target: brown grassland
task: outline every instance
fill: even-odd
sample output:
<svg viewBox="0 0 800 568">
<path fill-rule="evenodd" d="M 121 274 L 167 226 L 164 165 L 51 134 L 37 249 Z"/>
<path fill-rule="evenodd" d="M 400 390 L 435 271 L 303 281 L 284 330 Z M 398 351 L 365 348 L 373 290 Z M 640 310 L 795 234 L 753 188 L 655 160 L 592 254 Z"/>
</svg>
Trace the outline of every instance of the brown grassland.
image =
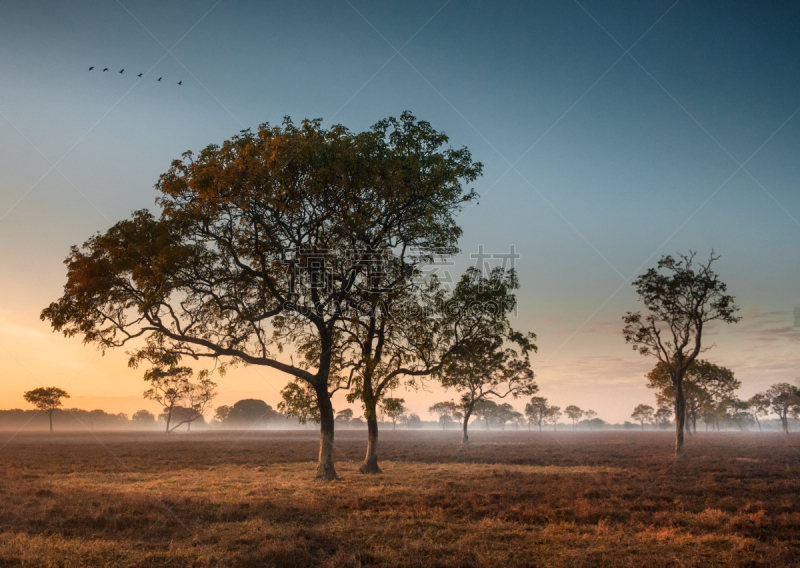
<svg viewBox="0 0 800 568">
<path fill-rule="evenodd" d="M 356 472 L 365 447 L 366 432 L 337 431 L 338 483 L 313 482 L 317 436 L 311 431 L 194 432 L 189 434 L 137 433 L 0 433 L 0 566 L 580 566 L 800 566 L 800 436 L 777 434 L 700 434 L 687 439 L 689 459 L 675 463 L 671 456 L 672 440 L 670 433 L 624 432 L 475 432 L 471 446 L 459 447 L 459 432 L 382 432 L 382 475 L 366 476 Z"/>
</svg>

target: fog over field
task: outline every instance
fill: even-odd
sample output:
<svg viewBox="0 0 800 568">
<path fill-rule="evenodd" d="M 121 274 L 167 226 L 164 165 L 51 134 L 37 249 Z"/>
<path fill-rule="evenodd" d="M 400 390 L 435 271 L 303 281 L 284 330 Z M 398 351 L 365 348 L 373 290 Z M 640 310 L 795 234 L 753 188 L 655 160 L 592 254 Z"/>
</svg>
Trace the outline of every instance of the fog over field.
<svg viewBox="0 0 800 568">
<path fill-rule="evenodd" d="M 487 3 L 472 0 L 300 2 L 7 0 L 0 19 L 0 401 L 0 566 L 771 566 L 800 566 L 798 478 L 800 427 L 800 191 L 800 6 L 791 3 L 561 0 Z"/>
</svg>

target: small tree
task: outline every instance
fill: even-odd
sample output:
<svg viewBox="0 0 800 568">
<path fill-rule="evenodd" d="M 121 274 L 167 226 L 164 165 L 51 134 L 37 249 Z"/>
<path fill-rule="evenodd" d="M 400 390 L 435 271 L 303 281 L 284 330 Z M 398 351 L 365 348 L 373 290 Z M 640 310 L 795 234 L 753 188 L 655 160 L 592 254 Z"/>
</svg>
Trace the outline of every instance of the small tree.
<svg viewBox="0 0 800 568">
<path fill-rule="evenodd" d="M 396 429 L 397 420 L 408 410 L 404 407 L 405 400 L 401 398 L 393 398 L 389 397 L 382 400 L 381 405 L 383 412 L 389 417 L 393 424 L 393 430 Z"/>
<path fill-rule="evenodd" d="M 513 422 L 523 415 L 517 411 L 508 403 L 502 403 L 497 406 L 495 413 L 495 419 L 500 426 L 501 430 L 504 430 L 506 423 Z"/>
<path fill-rule="evenodd" d="M 659 428 L 663 430 L 667 429 L 671 423 L 673 413 L 670 407 L 667 405 L 659 403 L 657 411 L 655 412 L 654 419 Z"/>
<path fill-rule="evenodd" d="M 565 412 L 572 421 L 573 425 L 573 430 L 575 430 L 577 423 L 581 418 L 585 412 L 575 405 L 570 405 L 565 408 Z"/>
<path fill-rule="evenodd" d="M 141 424 L 153 424 L 156 419 L 155 415 L 147 410 L 143 409 L 138 411 L 133 414 L 131 420 L 136 423 Z"/>
<path fill-rule="evenodd" d="M 767 390 L 766 395 L 769 399 L 773 412 L 779 416 L 784 434 L 788 434 L 789 430 L 788 425 L 788 418 L 790 415 L 796 417 L 800 411 L 800 393 L 797 388 L 788 383 L 779 383 L 773 385 Z"/>
<path fill-rule="evenodd" d="M 642 355 L 656 357 L 667 368 L 674 390 L 674 408 L 676 420 L 676 456 L 683 456 L 685 417 L 685 402 L 683 388 L 683 378 L 688 368 L 701 352 L 707 349 L 702 347 L 702 338 L 705 324 L 714 321 L 734 323 L 741 319 L 733 314 L 738 310 L 734 303 L 734 297 L 726 294 L 726 285 L 711 268 L 712 263 L 720 258 L 712 253 L 706 264 L 695 263 L 695 252 L 677 257 L 665 256 L 658 262 L 658 267 L 650 269 L 633 283 L 640 298 L 649 312 L 644 316 L 639 312 L 628 312 L 623 318 L 625 325 L 623 332 L 626 342 Z"/>
<path fill-rule="evenodd" d="M 47 414 L 49 419 L 49 430 L 52 434 L 53 429 L 52 424 L 52 416 L 54 411 L 63 405 L 61 400 L 70 397 L 66 391 L 56 387 L 41 387 L 25 392 L 23 396 L 25 400 L 36 407 L 36 409 Z"/>
<path fill-rule="evenodd" d="M 632 418 L 640 423 L 642 431 L 644 429 L 644 424 L 652 422 L 654 417 L 654 411 L 653 407 L 643 404 L 639 404 L 634 410 L 631 416 Z"/>
<path fill-rule="evenodd" d="M 542 424 L 545 420 L 547 416 L 548 404 L 547 399 L 543 397 L 535 397 L 537 396 L 531 398 L 530 402 L 526 404 L 524 412 L 528 420 L 529 424 L 537 424 L 541 432 L 542 429 Z"/>
<path fill-rule="evenodd" d="M 486 399 L 481 399 L 483 400 L 476 401 L 473 407 L 472 414 L 477 418 L 484 421 L 486 430 L 490 430 L 491 422 L 494 418 L 498 406 L 496 402 Z M 463 440 L 462 438 L 462 443 L 466 443 Z"/>
<path fill-rule="evenodd" d="M 770 399 L 765 393 L 757 393 L 748 400 L 749 408 L 758 427 L 760 432 L 762 431 L 760 423 L 759 417 L 768 415 L 770 408 Z"/>
<path fill-rule="evenodd" d="M 547 411 L 547 418 L 552 424 L 555 432 L 557 428 L 557 424 L 563 413 L 562 412 L 559 406 L 550 406 Z"/>
<path fill-rule="evenodd" d="M 228 405 L 221 405 L 215 409 L 214 418 L 219 422 L 223 423 L 227 422 L 229 416 L 232 409 L 232 407 Z"/>
<path fill-rule="evenodd" d="M 507 337 L 498 337 L 473 341 L 465 347 L 460 357 L 449 358 L 438 375 L 444 387 L 452 387 L 461 393 L 461 408 L 463 413 L 462 432 L 462 444 L 468 444 L 468 424 L 473 413 L 479 417 L 479 403 L 487 403 L 490 397 L 502 399 L 508 396 L 515 398 L 525 395 L 534 395 L 538 390 L 533 371 L 530 366 L 529 354 L 537 348 L 533 343 L 535 336 L 509 330 Z M 485 415 L 488 430 L 491 415 Z M 492 407 L 487 404 L 486 411 Z"/>
<path fill-rule="evenodd" d="M 463 415 L 459 407 L 453 400 L 436 403 L 429 408 L 430 413 L 438 415 L 439 421 L 442 425 L 443 430 L 446 430 L 446 425 L 456 420 L 460 420 L 463 416 Z"/>
<path fill-rule="evenodd" d="M 730 411 L 726 416 L 727 420 L 739 427 L 740 431 L 744 431 L 745 427 L 750 426 L 754 421 L 748 401 L 744 401 L 737 398 L 730 399 L 729 407 Z"/>
<path fill-rule="evenodd" d="M 166 424 L 165 430 L 168 434 L 185 423 L 190 431 L 191 423 L 203 417 L 206 412 L 210 409 L 212 400 L 216 395 L 216 384 L 208 378 L 207 372 L 203 371 L 199 374 L 199 379 L 197 383 L 192 383 L 190 379 L 193 373 L 190 367 L 183 367 L 171 366 L 166 368 L 156 367 L 147 371 L 144 378 L 152 387 L 143 393 L 146 399 L 154 400 L 162 406 Z M 172 424 L 176 408 L 182 408 L 177 424 Z"/>
<path fill-rule="evenodd" d="M 585 420 L 590 421 L 597 417 L 597 412 L 594 411 L 590 409 L 584 412 L 584 416 Z"/>
</svg>

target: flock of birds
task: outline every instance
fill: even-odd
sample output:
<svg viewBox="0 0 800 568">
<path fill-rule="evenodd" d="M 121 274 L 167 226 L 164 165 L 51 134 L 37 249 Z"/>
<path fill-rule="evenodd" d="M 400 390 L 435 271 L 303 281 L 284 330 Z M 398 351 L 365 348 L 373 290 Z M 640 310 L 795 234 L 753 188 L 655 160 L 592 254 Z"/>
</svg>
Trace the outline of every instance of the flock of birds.
<svg viewBox="0 0 800 568">
<path fill-rule="evenodd" d="M 125 69 L 123 68 L 117 73 L 121 74 L 124 74 Z M 104 72 L 108 72 L 110 68 L 105 68 L 101 71 Z M 90 68 L 89 66 L 89 71 L 93 71 L 96 67 L 92 66 Z M 161 82 L 163 77 L 159 77 L 156 82 Z M 143 73 L 140 73 L 136 76 L 140 78 L 143 76 Z M 182 80 L 177 83 L 178 85 L 182 85 Z"/>
</svg>

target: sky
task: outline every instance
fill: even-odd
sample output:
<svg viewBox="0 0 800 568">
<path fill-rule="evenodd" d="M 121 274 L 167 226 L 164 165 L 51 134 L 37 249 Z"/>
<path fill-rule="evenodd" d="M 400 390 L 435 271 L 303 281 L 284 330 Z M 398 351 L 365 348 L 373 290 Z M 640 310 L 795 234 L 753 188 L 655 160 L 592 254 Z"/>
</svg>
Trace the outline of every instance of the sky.
<svg viewBox="0 0 800 568">
<path fill-rule="evenodd" d="M 721 1 L 673 1 L 401 2 L 352 0 L 308 2 L 6 0 L 0 3 L 0 340 L 0 408 L 27 408 L 22 392 L 43 385 L 67 389 L 72 407 L 131 413 L 154 404 L 142 400 L 142 370 L 128 369 L 124 352 L 100 352 L 54 333 L 38 314 L 62 293 L 68 249 L 142 208 L 154 208 L 156 180 L 186 150 L 196 151 L 266 122 L 317 117 L 358 131 L 407 109 L 449 135 L 453 147 L 467 146 L 485 170 L 474 186 L 481 198 L 457 217 L 464 234 L 451 269 L 457 278 L 480 248 L 493 255 L 515 250 L 522 287 L 514 326 L 537 334 L 538 353 L 531 358 L 541 392 L 553 404 L 594 408 L 605 421 L 623 422 L 637 403 L 655 403 L 643 377 L 654 362 L 633 352 L 621 336 L 623 314 L 639 307 L 631 282 L 665 254 L 717 251 L 722 257 L 714 266 L 741 308 L 739 324 L 709 329 L 707 359 L 731 368 L 742 382 L 742 398 L 800 375 L 800 331 L 793 312 L 800 303 L 800 190 L 800 33 L 800 4 Z M 219 380 L 219 405 L 257 397 L 275 406 L 287 376 L 253 367 L 235 370 Z M 425 419 L 430 404 L 457 396 L 427 382 L 419 391 L 393 393 Z"/>
</svg>

